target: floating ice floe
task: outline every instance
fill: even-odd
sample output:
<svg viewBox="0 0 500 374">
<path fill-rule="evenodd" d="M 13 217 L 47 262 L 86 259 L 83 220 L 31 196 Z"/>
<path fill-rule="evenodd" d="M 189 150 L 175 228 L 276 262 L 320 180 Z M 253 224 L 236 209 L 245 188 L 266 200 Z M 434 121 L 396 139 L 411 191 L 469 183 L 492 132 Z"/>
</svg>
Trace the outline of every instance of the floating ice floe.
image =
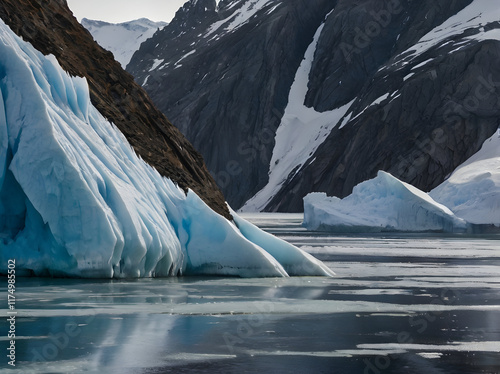
<svg viewBox="0 0 500 374">
<path fill-rule="evenodd" d="M 192 191 L 185 193 L 170 180 L 163 177 L 136 155 L 124 136 L 96 110 L 90 101 L 86 79 L 69 76 L 59 65 L 55 57 L 43 55 L 18 37 L 0 19 L 0 252 L 1 268 L 6 269 L 9 258 L 16 260 L 16 274 L 25 275 L 116 278 L 203 274 L 260 277 L 299 275 L 333 275 L 326 266 L 298 249 L 263 232 L 235 215 L 235 224 L 215 213 Z"/>
</svg>

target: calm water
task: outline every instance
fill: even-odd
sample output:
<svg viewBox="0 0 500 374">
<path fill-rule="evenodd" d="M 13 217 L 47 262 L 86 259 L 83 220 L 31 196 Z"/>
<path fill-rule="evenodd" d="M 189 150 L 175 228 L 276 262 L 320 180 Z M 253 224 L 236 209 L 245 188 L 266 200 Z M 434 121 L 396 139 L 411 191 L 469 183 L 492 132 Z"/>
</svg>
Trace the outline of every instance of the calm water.
<svg viewBox="0 0 500 374">
<path fill-rule="evenodd" d="M 260 226 L 303 248 L 327 263 L 338 275 L 334 278 L 248 279 L 208 278 L 191 278 L 124 281 L 91 281 L 36 279 L 18 279 L 16 286 L 16 335 L 16 370 L 9 369 L 7 358 L 3 355 L 0 373 L 284 373 L 500 373 L 500 236 L 483 237 L 426 235 L 337 236 L 307 232 L 300 227 L 300 215 L 260 215 L 248 217 Z M 0 298 L 3 302 L 2 318 L 6 318 L 7 297 L 5 279 Z M 6 348 L 8 323 L 4 323 L 0 338 Z"/>
</svg>

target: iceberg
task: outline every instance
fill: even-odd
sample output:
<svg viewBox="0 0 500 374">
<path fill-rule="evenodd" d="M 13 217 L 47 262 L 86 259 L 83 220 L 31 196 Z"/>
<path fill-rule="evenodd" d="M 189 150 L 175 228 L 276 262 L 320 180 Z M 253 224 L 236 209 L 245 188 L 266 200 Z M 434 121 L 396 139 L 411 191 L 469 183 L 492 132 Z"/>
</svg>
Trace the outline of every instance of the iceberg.
<svg viewBox="0 0 500 374">
<path fill-rule="evenodd" d="M 455 170 L 449 178 L 429 193 L 432 198 L 450 208 L 455 215 L 477 225 L 494 225 L 500 228 L 500 128 L 496 133 L 485 141 L 481 149 Z"/>
<path fill-rule="evenodd" d="M 466 231 L 467 227 L 466 221 L 455 216 L 449 208 L 435 201 L 426 193 L 410 185 L 399 180 L 388 173 L 379 170 L 376 178 L 361 183 L 354 188 L 352 194 L 342 199 L 335 197 L 329 197 L 324 193 L 312 193 L 304 197 L 304 226 L 310 230 L 341 232 L 373 232 L 394 231 L 417 232 L 429 231 L 446 232 L 457 232 Z"/>
<path fill-rule="evenodd" d="M 90 101 L 88 84 L 84 78 L 69 76 L 59 65 L 54 56 L 45 56 L 18 37 L 0 19 L 0 259 L 3 269 L 7 269 L 7 260 L 15 259 L 17 275 L 88 277 L 99 278 L 125 278 L 205 274 L 211 275 L 251 277 L 285 277 L 289 275 L 333 275 L 326 266 L 298 249 L 266 234 L 235 215 L 235 222 L 231 222 L 214 212 L 192 191 L 185 192 L 138 157 L 121 132 L 101 115 Z"/>
</svg>

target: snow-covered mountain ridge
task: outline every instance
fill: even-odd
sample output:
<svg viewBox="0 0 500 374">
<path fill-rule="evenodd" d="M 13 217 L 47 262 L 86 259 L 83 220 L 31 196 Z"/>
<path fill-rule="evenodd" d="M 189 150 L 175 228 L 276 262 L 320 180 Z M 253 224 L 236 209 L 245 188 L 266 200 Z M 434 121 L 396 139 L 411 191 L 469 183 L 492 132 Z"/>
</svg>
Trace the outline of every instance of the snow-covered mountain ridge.
<svg viewBox="0 0 500 374">
<path fill-rule="evenodd" d="M 310 192 L 319 191 L 342 197 L 349 195 L 355 185 L 374 177 L 381 169 L 426 192 L 437 187 L 462 163 L 477 152 L 498 127 L 500 87 L 499 51 L 500 13 L 495 4 L 487 0 L 427 1 L 402 0 L 387 2 L 364 0 L 352 2 L 253 0 L 224 1 L 199 0 L 187 2 L 168 26 L 145 43 L 132 59 L 128 69 L 150 94 L 157 104 L 201 151 L 209 167 L 231 204 L 253 210 L 302 211 L 302 197 Z"/>
<path fill-rule="evenodd" d="M 96 41 L 104 48 L 112 52 L 116 60 L 125 68 L 134 54 L 143 42 L 153 36 L 155 32 L 169 24 L 166 22 L 154 22 L 145 18 L 117 24 L 83 18 L 81 23 L 93 36 Z"/>
</svg>

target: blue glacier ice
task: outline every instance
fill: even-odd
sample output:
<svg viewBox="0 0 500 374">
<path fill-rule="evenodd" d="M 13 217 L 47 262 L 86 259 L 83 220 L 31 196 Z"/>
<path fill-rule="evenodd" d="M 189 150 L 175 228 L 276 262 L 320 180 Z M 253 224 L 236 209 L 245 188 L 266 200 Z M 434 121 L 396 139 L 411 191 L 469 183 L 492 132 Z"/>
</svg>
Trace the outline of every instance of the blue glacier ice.
<svg viewBox="0 0 500 374">
<path fill-rule="evenodd" d="M 90 102 L 88 85 L 84 78 L 70 77 L 59 65 L 55 57 L 43 55 L 18 37 L 0 19 L 0 252 L 1 268 L 5 270 L 8 259 L 16 259 L 16 272 L 27 275 L 117 278 L 204 274 L 250 277 L 260 276 L 317 275 L 333 275 L 331 271 L 320 262 L 296 248 L 261 231 L 235 215 L 235 222 L 231 222 L 214 212 L 192 191 L 186 193 L 139 158 L 121 133 L 98 112 Z"/>
</svg>

